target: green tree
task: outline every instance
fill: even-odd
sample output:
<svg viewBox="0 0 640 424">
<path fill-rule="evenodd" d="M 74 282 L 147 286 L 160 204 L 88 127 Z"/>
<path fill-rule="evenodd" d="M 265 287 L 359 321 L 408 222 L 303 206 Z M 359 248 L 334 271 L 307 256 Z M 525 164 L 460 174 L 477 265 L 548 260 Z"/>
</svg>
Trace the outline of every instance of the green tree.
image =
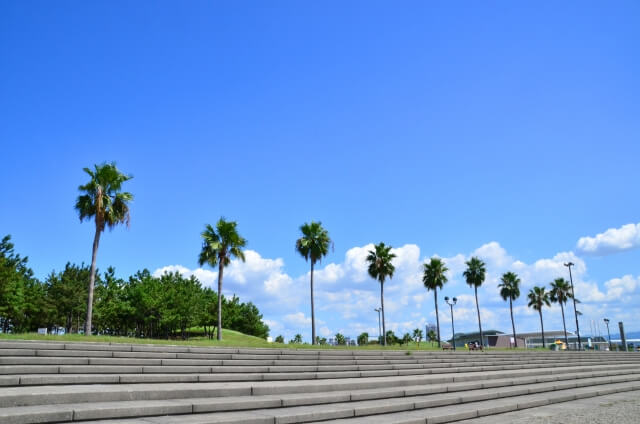
<svg viewBox="0 0 640 424">
<path fill-rule="evenodd" d="M 93 325 L 99 333 L 113 335 L 126 335 L 126 321 L 127 317 L 130 313 L 130 306 L 125 296 L 125 282 L 115 276 L 115 268 L 109 267 L 101 279 L 96 282 L 95 292 L 94 323 Z"/>
<path fill-rule="evenodd" d="M 423 264 L 423 283 L 426 289 L 434 292 L 434 297 L 436 317 L 436 323 L 438 347 L 441 347 L 441 342 L 439 321 L 439 317 L 437 295 L 437 290 L 438 288 L 442 289 L 444 284 L 448 281 L 446 274 L 448 269 L 445 265 L 444 261 L 436 257 L 432 257 L 429 263 Z"/>
<path fill-rule="evenodd" d="M 282 335 L 278 335 L 275 339 L 275 343 L 279 343 L 284 344 L 284 337 Z"/>
<path fill-rule="evenodd" d="M 463 273 L 466 281 L 469 286 L 474 288 L 475 299 L 476 303 L 479 331 L 481 343 L 484 344 L 484 342 L 478 298 L 478 289 L 483 283 L 486 277 L 486 266 L 483 261 L 476 257 L 472 257 L 469 261 L 466 262 L 467 268 Z"/>
<path fill-rule="evenodd" d="M 387 342 L 388 343 L 392 345 L 397 344 L 400 342 L 400 341 L 392 330 L 388 330 L 385 334 L 385 338 Z"/>
<path fill-rule="evenodd" d="M 92 331 L 92 312 L 96 271 L 96 262 L 100 236 L 106 227 L 112 228 L 121 223 L 125 223 L 128 227 L 130 222 L 129 203 L 134 198 L 131 193 L 121 191 L 123 183 L 129 180 L 133 177 L 122 173 L 117 168 L 115 163 L 94 165 L 94 170 L 84 167 L 84 171 L 90 176 L 89 182 L 78 187 L 82 194 L 77 197 L 75 208 L 78 212 L 81 221 L 93 218 L 95 225 L 95 232 L 92 250 L 92 257 L 87 302 L 85 325 L 85 335 L 90 335 Z"/>
<path fill-rule="evenodd" d="M 392 279 L 395 269 L 395 268 L 391 261 L 397 256 L 391 252 L 392 247 L 381 242 L 374 246 L 374 250 L 368 252 L 366 259 L 369 265 L 368 268 L 368 274 L 373 278 L 380 282 L 381 309 L 382 313 L 382 327 L 384 336 L 383 341 L 384 345 L 387 345 L 384 302 L 384 283 L 387 278 Z"/>
<path fill-rule="evenodd" d="M 33 278 L 33 271 L 27 266 L 28 258 L 22 257 L 14 251 L 14 245 L 10 241 L 12 236 L 6 235 L 0 242 L 0 322 L 3 332 L 7 332 L 13 326 L 15 330 L 21 327 L 21 318 L 23 314 L 25 301 L 24 292 L 27 281 Z"/>
<path fill-rule="evenodd" d="M 413 339 L 417 342 L 418 346 L 418 348 L 423 337 L 423 333 L 421 329 L 417 328 L 413 330 Z"/>
<path fill-rule="evenodd" d="M 88 295 L 87 288 L 89 284 L 91 271 L 89 267 L 84 264 L 78 265 L 67 263 L 63 271 L 57 273 L 53 272 L 48 276 L 45 282 L 47 295 L 47 302 L 52 311 L 51 321 L 56 327 L 62 324 L 65 328 L 67 333 L 71 333 L 75 326 L 75 332 L 79 332 L 81 316 L 86 316 L 87 299 Z M 100 282 L 100 277 L 98 276 L 98 285 Z"/>
<path fill-rule="evenodd" d="M 405 333 L 402 339 L 402 344 L 408 345 L 412 338 L 410 333 Z"/>
<path fill-rule="evenodd" d="M 516 349 L 518 347 L 513 314 L 513 308 L 512 304 L 520 295 L 520 280 L 516 274 L 512 272 L 508 272 L 503 274 L 501 278 L 501 283 L 497 286 L 500 290 L 500 294 L 504 301 L 509 300 L 510 313 L 512 324 L 513 336 Z"/>
<path fill-rule="evenodd" d="M 346 340 L 345 336 L 340 333 L 337 333 L 335 336 L 335 340 L 337 345 L 344 345 L 346 344 Z"/>
<path fill-rule="evenodd" d="M 302 235 L 296 242 L 296 249 L 298 253 L 310 262 L 311 269 L 310 274 L 310 288 L 311 310 L 312 336 L 312 344 L 316 344 L 315 318 L 314 303 L 314 268 L 315 264 L 328 254 L 329 248 L 332 243 L 327 230 L 322 227 L 321 222 L 316 222 L 312 221 L 311 223 L 306 223 L 300 227 Z"/>
<path fill-rule="evenodd" d="M 542 339 L 543 348 L 547 347 L 546 346 L 545 341 L 543 321 L 542 314 L 542 309 L 545 305 L 549 307 L 550 303 L 549 294 L 544 287 L 534 286 L 529 292 L 527 296 L 529 301 L 528 303 L 528 307 L 531 307 L 539 313 L 541 325 Z"/>
<path fill-rule="evenodd" d="M 201 304 L 200 323 L 203 327 L 205 332 L 205 336 L 212 340 L 214 332 L 213 329 L 217 323 L 217 318 L 218 298 L 217 293 L 210 288 L 208 287 L 203 289 L 201 296 L 202 303 Z"/>
<path fill-rule="evenodd" d="M 298 333 L 294 337 L 289 343 L 290 344 L 302 344 L 303 342 L 302 335 Z"/>
<path fill-rule="evenodd" d="M 125 288 L 125 295 L 132 307 L 132 313 L 128 320 L 134 325 L 133 330 L 136 337 L 169 337 L 169 333 L 168 328 L 162 328 L 163 314 L 167 305 L 164 304 L 164 289 L 161 285 L 160 279 L 153 277 L 147 269 L 144 269 L 129 278 L 129 283 Z"/>
<path fill-rule="evenodd" d="M 25 284 L 23 290 L 23 296 L 24 302 L 22 306 L 22 320 L 19 331 L 35 331 L 39 328 L 44 326 L 49 327 L 49 317 L 52 311 L 47 301 L 45 285 L 35 278 L 30 278 L 25 280 Z"/>
<path fill-rule="evenodd" d="M 357 342 L 359 346 L 362 346 L 367 344 L 368 342 L 369 336 L 367 332 L 362 332 L 357 338 Z"/>
<path fill-rule="evenodd" d="M 243 250 L 247 243 L 245 239 L 241 237 L 237 231 L 237 223 L 234 221 L 227 221 L 222 217 L 217 222 L 215 230 L 209 223 L 201 235 L 203 239 L 203 245 L 199 257 L 199 262 L 200 266 L 207 264 L 212 267 L 218 266 L 218 301 L 217 340 L 222 340 L 222 297 L 223 271 L 224 267 L 228 266 L 233 256 L 245 262 L 245 258 Z"/>
<path fill-rule="evenodd" d="M 186 278 L 179 273 L 175 272 L 173 273 L 166 273 L 161 276 L 159 280 L 162 295 L 161 306 L 160 324 L 164 328 L 165 334 L 172 334 L 178 330 L 182 339 L 188 339 L 188 335 L 187 330 L 198 322 L 199 302 L 202 298 L 202 291 L 200 282 L 193 276 Z"/>
<path fill-rule="evenodd" d="M 551 284 L 550 298 L 551 302 L 558 303 L 561 307 L 562 316 L 564 333 L 565 339 L 565 343 L 568 347 L 568 338 L 566 328 L 565 318 L 564 311 L 564 306 L 567 302 L 567 301 L 573 297 L 571 290 L 570 285 L 564 278 L 556 278 Z"/>
<path fill-rule="evenodd" d="M 434 330 L 429 330 L 429 333 L 428 331 L 427 336 L 429 340 L 432 344 L 433 347 L 433 343 L 437 341 L 437 335 Z"/>
<path fill-rule="evenodd" d="M 223 297 L 223 311 L 227 328 L 247 334 L 266 339 L 269 333 L 269 328 L 262 320 L 262 315 L 254 304 L 250 302 L 246 303 L 241 303 L 238 297 L 234 295 L 231 299 Z"/>
</svg>

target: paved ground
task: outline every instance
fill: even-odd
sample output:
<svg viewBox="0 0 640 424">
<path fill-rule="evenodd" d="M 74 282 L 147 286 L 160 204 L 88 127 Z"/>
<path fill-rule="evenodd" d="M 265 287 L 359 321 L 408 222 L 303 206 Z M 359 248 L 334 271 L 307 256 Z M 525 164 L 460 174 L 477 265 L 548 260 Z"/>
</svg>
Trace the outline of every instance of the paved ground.
<svg viewBox="0 0 640 424">
<path fill-rule="evenodd" d="M 473 424 L 541 424 L 555 423 L 572 424 L 609 424 L 613 423 L 620 424 L 635 424 L 640 423 L 640 390 L 609 395 L 556 404 L 508 413 L 461 421 L 458 423 Z"/>
</svg>

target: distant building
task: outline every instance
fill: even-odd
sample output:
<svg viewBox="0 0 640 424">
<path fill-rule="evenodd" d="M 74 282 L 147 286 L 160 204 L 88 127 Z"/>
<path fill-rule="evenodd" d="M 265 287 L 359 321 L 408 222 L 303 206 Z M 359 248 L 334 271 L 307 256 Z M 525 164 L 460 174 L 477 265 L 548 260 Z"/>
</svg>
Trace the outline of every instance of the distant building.
<svg viewBox="0 0 640 424">
<path fill-rule="evenodd" d="M 602 336 L 588 336 L 582 335 L 581 338 L 582 349 L 607 350 L 609 346 L 608 340 Z M 517 334 L 525 339 L 527 348 L 537 348 L 542 347 L 542 336 L 541 332 L 532 332 L 530 333 L 523 333 Z M 549 346 L 557 341 L 565 342 L 564 331 L 562 330 L 544 331 L 545 346 Z M 572 350 L 577 350 L 579 347 L 577 334 L 567 331 L 568 348 Z"/>
<path fill-rule="evenodd" d="M 496 330 L 483 331 L 483 338 L 481 341 L 479 332 L 463 333 L 455 333 L 455 347 L 463 347 L 472 342 L 481 342 L 482 345 L 486 347 L 508 348 L 514 346 L 513 336 Z M 518 347 L 525 347 L 525 340 L 517 334 Z M 449 340 L 447 341 L 450 343 L 453 341 Z"/>
</svg>

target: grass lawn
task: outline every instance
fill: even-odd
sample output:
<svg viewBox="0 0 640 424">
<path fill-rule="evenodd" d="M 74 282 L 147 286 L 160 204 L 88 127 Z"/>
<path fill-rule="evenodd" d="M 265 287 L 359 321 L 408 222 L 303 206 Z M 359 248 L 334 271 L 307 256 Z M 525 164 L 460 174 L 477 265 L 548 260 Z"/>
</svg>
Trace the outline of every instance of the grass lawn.
<svg viewBox="0 0 640 424">
<path fill-rule="evenodd" d="M 0 340 L 31 340 L 73 342 L 127 343 L 132 344 L 161 344 L 203 346 L 248 347 L 298 349 L 335 349 L 358 350 L 404 350 L 408 351 L 417 350 L 438 350 L 437 345 L 422 341 L 418 346 L 416 342 L 411 342 L 407 345 L 396 345 L 384 347 L 378 345 L 356 346 L 338 346 L 320 345 L 314 346 L 307 344 L 291 344 L 269 343 L 263 339 L 231 330 L 223 330 L 223 338 L 221 342 L 200 336 L 191 338 L 187 340 L 175 339 L 148 339 L 128 337 L 104 336 L 86 336 L 78 334 L 52 335 L 42 335 L 35 333 L 0 334 Z"/>
</svg>

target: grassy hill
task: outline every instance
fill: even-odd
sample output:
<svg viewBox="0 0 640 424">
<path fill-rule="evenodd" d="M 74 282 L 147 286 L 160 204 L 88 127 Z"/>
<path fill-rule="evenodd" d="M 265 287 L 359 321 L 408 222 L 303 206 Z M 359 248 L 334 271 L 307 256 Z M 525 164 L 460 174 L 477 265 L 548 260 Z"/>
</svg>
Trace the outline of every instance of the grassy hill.
<svg viewBox="0 0 640 424">
<path fill-rule="evenodd" d="M 361 346 L 314 346 L 307 344 L 290 344 L 270 343 L 263 339 L 241 333 L 236 331 L 223 329 L 223 340 L 220 342 L 203 337 L 192 337 L 188 340 L 164 339 L 148 339 L 128 337 L 102 336 L 86 336 L 78 334 L 54 335 L 42 335 L 35 333 L 5 334 L 0 334 L 0 340 L 32 340 L 68 342 L 88 342 L 144 344 L 165 344 L 199 346 L 258 347 L 263 348 L 316 349 L 377 349 L 400 350 L 432 350 L 437 348 L 428 343 L 422 342 L 419 347 L 413 341 L 407 346 L 393 345 L 385 348 L 377 345 Z"/>
</svg>

